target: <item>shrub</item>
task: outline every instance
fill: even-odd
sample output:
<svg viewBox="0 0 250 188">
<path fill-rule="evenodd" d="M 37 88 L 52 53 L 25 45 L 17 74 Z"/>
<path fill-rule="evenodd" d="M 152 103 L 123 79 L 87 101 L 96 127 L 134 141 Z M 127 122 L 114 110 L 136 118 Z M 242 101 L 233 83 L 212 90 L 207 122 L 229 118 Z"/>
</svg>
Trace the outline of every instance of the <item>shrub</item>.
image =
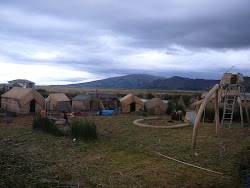
<svg viewBox="0 0 250 188">
<path fill-rule="evenodd" d="M 36 89 L 36 91 L 42 95 L 42 96 L 46 98 L 49 94 L 45 89 Z"/>
<path fill-rule="evenodd" d="M 65 93 L 66 96 L 71 100 L 73 98 L 77 95 L 79 94 L 77 93 Z"/>
<path fill-rule="evenodd" d="M 60 136 L 64 135 L 62 131 L 59 128 L 54 122 L 54 121 L 51 120 L 46 117 L 39 114 L 35 119 L 34 119 L 32 124 L 33 130 L 38 130 L 55 135 Z"/>
<path fill-rule="evenodd" d="M 88 118 L 84 118 L 86 119 L 74 119 L 71 123 L 71 135 L 74 139 L 75 138 L 83 140 L 94 140 L 98 138 L 98 134 L 96 126 L 96 123 L 92 120 Z"/>
<path fill-rule="evenodd" d="M 168 104 L 167 114 L 169 114 L 169 115 L 173 113 L 174 110 L 176 105 L 173 101 L 169 101 Z"/>
<path fill-rule="evenodd" d="M 146 97 L 147 99 L 151 99 L 155 97 L 152 93 L 148 93 Z"/>
<path fill-rule="evenodd" d="M 123 93 L 118 93 L 116 94 L 118 98 L 121 98 L 127 95 Z"/>
<path fill-rule="evenodd" d="M 143 98 L 143 93 L 140 93 L 136 95 L 138 98 Z"/>
<path fill-rule="evenodd" d="M 183 100 L 186 106 L 189 106 L 191 98 L 193 97 L 189 95 L 183 95 Z"/>
</svg>

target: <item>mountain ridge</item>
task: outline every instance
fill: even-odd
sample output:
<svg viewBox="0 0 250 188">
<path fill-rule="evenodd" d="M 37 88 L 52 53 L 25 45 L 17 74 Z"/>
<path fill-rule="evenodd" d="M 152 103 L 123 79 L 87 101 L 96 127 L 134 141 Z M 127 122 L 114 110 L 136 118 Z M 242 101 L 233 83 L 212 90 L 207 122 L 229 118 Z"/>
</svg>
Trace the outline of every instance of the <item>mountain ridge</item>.
<svg viewBox="0 0 250 188">
<path fill-rule="evenodd" d="M 212 88 L 215 84 L 219 84 L 220 80 L 205 79 L 201 79 L 197 78 L 196 79 L 186 78 L 178 76 L 174 76 L 170 78 L 168 78 L 156 76 L 145 74 L 131 74 L 133 75 L 128 75 L 116 77 L 107 78 L 102 80 L 98 80 L 90 82 L 74 84 L 66 85 L 64 86 L 79 87 L 87 87 L 104 88 L 108 88 L 131 89 L 148 89 L 171 90 L 179 90 L 200 91 L 206 91 Z M 250 92 L 250 77 L 244 77 L 245 84 L 246 88 L 246 92 Z"/>
<path fill-rule="evenodd" d="M 98 80 L 90 82 L 74 84 L 67 85 L 67 86 L 78 87 L 87 87 L 114 88 L 133 89 L 139 88 L 143 86 L 145 84 L 152 82 L 153 80 L 164 79 L 166 78 L 164 77 L 156 76 L 145 74 L 130 74 L 132 75 L 127 75 L 123 76 L 113 77 L 100 80 Z"/>
</svg>

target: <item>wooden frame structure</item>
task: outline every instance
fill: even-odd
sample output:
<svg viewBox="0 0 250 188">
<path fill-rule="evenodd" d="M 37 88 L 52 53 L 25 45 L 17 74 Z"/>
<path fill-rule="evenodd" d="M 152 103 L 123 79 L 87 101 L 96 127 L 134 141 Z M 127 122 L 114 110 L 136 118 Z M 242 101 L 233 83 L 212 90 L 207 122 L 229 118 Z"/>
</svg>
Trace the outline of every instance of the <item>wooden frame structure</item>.
<svg viewBox="0 0 250 188">
<path fill-rule="evenodd" d="M 220 134 L 220 129 L 219 112 L 219 89 L 220 87 L 222 92 L 222 87 L 227 87 L 228 85 L 235 84 L 241 88 L 243 88 L 243 91 L 241 91 L 241 89 L 239 93 L 243 93 L 244 98 L 245 102 L 245 108 L 248 122 L 248 126 L 250 122 L 249 123 L 248 105 L 246 101 L 245 88 L 243 85 L 244 83 L 243 79 L 243 75 L 241 74 L 234 75 L 230 73 L 225 73 L 222 78 L 220 84 L 216 84 L 209 92 L 208 94 L 202 102 L 198 112 L 196 118 L 194 125 L 192 139 L 192 149 L 194 149 L 196 148 L 196 144 L 198 131 L 198 126 L 199 126 L 202 114 L 205 108 L 207 103 L 209 102 L 211 97 L 215 94 L 215 113 L 216 131 L 216 135 L 219 136 Z M 241 122 L 241 126 L 243 126 L 243 114 L 241 102 L 239 102 L 240 108 Z M 235 76 L 236 76 L 236 80 L 235 81 Z M 238 98 L 237 101 L 239 100 Z"/>
</svg>

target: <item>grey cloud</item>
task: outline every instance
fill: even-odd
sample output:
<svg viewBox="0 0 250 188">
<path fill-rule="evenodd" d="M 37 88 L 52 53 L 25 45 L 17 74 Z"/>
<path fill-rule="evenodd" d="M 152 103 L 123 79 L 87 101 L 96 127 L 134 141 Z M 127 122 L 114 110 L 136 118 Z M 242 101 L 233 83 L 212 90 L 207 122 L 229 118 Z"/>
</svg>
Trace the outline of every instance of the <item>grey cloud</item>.
<svg viewBox="0 0 250 188">
<path fill-rule="evenodd" d="M 95 27 L 95 32 L 86 32 L 86 35 L 92 35 L 100 29 L 108 29 L 113 32 L 112 34 L 116 33 L 129 36 L 134 38 L 130 45 L 147 47 L 164 48 L 174 44 L 194 47 L 215 48 L 242 48 L 250 46 L 250 39 L 249 35 L 250 29 L 250 13 L 249 9 L 250 5 L 249 1 L 242 0 L 236 1 L 204 1 L 198 3 L 197 1 L 155 1 L 129 1 L 119 2 L 107 0 L 105 1 L 74 1 L 74 3 L 70 1 L 26 1 L 26 4 L 20 2 L 19 4 L 15 1 L 4 1 L 7 5 L 18 6 L 34 13 L 45 14 L 57 16 L 69 22 L 75 20 L 79 24 L 87 22 L 90 27 Z M 84 32 L 83 28 L 80 32 Z M 59 35 L 58 37 L 64 37 Z"/>
<path fill-rule="evenodd" d="M 244 0 L 229 1 L 225 0 L 217 1 L 213 0 L 201 1 L 162 0 L 152 1 L 148 0 L 140 1 L 125 1 L 103 0 L 98 1 L 88 0 L 81 1 L 55 0 L 45 0 L 41 1 L 27 0 L 20 1 L 12 0 L 1 0 L 0 5 L 0 51 L 2 58 L 21 64 L 42 64 L 60 66 L 70 66 L 77 70 L 85 71 L 106 77 L 128 74 L 143 73 L 165 76 L 185 75 L 189 77 L 216 77 L 224 71 L 212 67 L 208 72 L 199 73 L 200 69 L 196 72 L 172 71 L 159 69 L 149 70 L 145 67 L 138 67 L 135 59 L 131 68 L 118 59 L 148 50 L 163 51 L 166 55 L 177 57 L 184 56 L 186 62 L 185 66 L 189 66 L 189 62 L 193 61 L 192 56 L 196 53 L 210 50 L 223 52 L 229 50 L 246 50 L 250 48 L 250 1 Z M 52 60 L 40 59 L 34 59 L 31 54 L 41 51 L 52 51 L 57 50 L 63 54 Z M 250 69 L 246 68 L 238 70 L 249 75 Z M 205 69 L 208 67 L 207 62 L 200 62 Z M 179 65 L 177 59 L 173 64 Z M 215 66 L 217 62 L 209 62 Z"/>
</svg>

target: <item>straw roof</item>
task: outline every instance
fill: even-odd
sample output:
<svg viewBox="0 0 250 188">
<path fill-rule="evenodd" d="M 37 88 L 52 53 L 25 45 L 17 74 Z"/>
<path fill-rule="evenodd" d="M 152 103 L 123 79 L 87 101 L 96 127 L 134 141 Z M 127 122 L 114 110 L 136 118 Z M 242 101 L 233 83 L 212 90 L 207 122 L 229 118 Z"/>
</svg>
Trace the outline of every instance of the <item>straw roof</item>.
<svg viewBox="0 0 250 188">
<path fill-rule="evenodd" d="M 89 101 L 93 98 L 89 95 L 84 94 L 80 94 L 78 95 L 73 98 L 72 97 L 72 101 L 81 101 L 86 102 L 84 101 Z"/>
<path fill-rule="evenodd" d="M 66 102 L 70 102 L 70 99 L 63 93 L 52 93 L 47 97 L 48 101 L 62 102 L 62 101 Z"/>
<path fill-rule="evenodd" d="M 135 102 L 142 106 L 144 106 L 144 102 L 139 99 L 138 97 L 131 93 L 127 95 L 120 99 L 120 101 L 122 105 L 122 106 L 127 105 L 133 102 Z"/>
<path fill-rule="evenodd" d="M 146 101 L 145 104 L 146 109 L 150 109 L 152 108 L 159 107 L 162 111 L 166 111 L 167 109 L 167 104 L 162 101 L 161 99 L 157 98 L 153 98 L 153 99 Z"/>
<path fill-rule="evenodd" d="M 35 89 L 29 88 L 14 87 L 9 91 L 3 94 L 2 97 L 5 98 L 15 99 L 18 100 L 20 107 L 22 107 L 33 99 L 37 101 L 37 103 L 41 105 L 42 106 L 44 106 L 45 102 L 45 101 L 42 95 L 38 93 Z"/>
<path fill-rule="evenodd" d="M 186 106 L 183 99 L 183 98 L 182 94 L 178 102 L 178 105 L 183 106 L 185 109 Z"/>
<path fill-rule="evenodd" d="M 106 98 L 111 99 L 117 99 L 118 98 L 117 95 L 111 92 L 89 92 L 86 94 L 92 95 L 90 96 L 95 96 L 97 94 L 100 99 L 105 99 L 103 98 L 108 99 Z"/>
</svg>

